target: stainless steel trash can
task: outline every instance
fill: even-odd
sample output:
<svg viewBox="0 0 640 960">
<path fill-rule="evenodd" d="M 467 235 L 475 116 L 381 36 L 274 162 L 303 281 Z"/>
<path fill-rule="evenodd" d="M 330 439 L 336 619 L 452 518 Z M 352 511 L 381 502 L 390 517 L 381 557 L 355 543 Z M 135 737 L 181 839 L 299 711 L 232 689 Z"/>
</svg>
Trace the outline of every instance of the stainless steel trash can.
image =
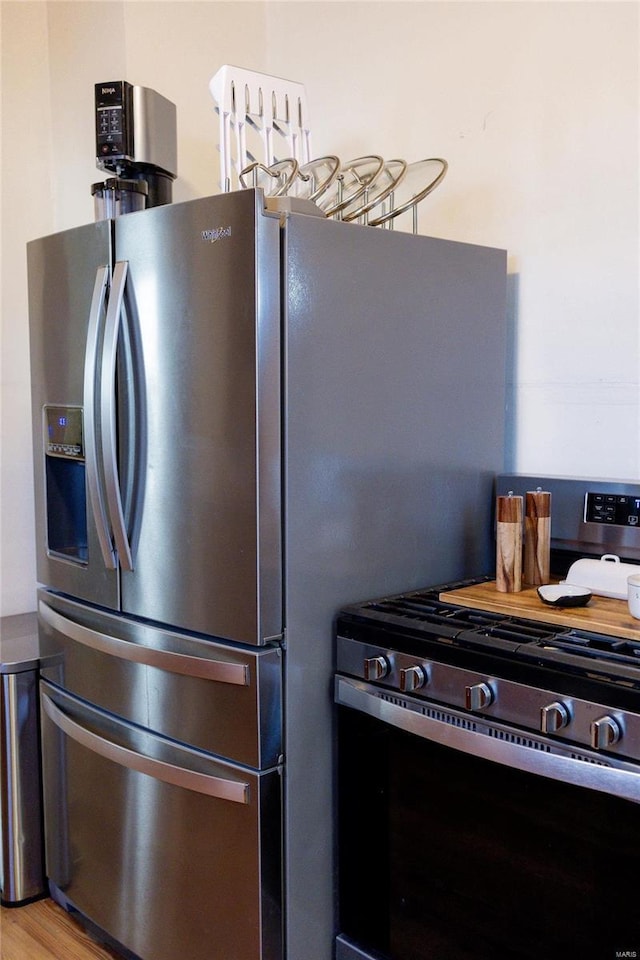
<svg viewBox="0 0 640 960">
<path fill-rule="evenodd" d="M 17 906 L 45 895 L 46 889 L 43 842 L 41 771 L 39 739 L 38 684 L 39 661 L 36 613 L 0 618 L 0 823 L 2 847 L 1 903 L 6 906 Z"/>
</svg>

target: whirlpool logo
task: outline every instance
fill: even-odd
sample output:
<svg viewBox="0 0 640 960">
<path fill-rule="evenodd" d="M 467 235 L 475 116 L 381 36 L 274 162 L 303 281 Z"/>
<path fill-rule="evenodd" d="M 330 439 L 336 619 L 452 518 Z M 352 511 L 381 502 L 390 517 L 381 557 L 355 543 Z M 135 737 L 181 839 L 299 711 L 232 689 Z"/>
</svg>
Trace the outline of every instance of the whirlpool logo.
<svg viewBox="0 0 640 960">
<path fill-rule="evenodd" d="M 205 242 L 214 243 L 224 238 L 231 237 L 232 231 L 231 225 L 223 227 L 217 227 L 210 229 L 203 230 L 201 234 L 202 238 Z"/>
</svg>

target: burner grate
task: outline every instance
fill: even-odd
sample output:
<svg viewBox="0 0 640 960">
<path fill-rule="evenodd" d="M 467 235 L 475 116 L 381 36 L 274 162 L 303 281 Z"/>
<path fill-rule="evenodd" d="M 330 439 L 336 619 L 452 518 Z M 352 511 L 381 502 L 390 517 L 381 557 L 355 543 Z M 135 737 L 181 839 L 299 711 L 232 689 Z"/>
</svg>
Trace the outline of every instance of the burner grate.
<svg viewBox="0 0 640 960">
<path fill-rule="evenodd" d="M 539 624 L 532 621 L 519 620 L 520 619 L 506 619 L 501 623 L 491 625 L 476 632 L 483 636 L 506 640 L 517 641 L 521 643 L 546 642 L 558 635 L 558 627 L 547 624 Z"/>
<path fill-rule="evenodd" d="M 602 662 L 621 663 L 627 663 L 636 668 L 640 666 L 640 642 L 613 636 L 593 634 L 570 629 L 564 632 L 549 638 L 544 642 L 544 648 L 553 650 L 566 651 L 574 656 L 581 656 Z"/>
<path fill-rule="evenodd" d="M 488 628 L 510 621 L 506 615 L 465 608 L 436 599 L 431 591 L 429 593 L 395 597 L 367 603 L 349 609 L 355 616 L 370 619 L 381 619 L 388 625 L 407 627 L 419 633 L 431 634 L 438 633 L 446 637 L 455 637 L 458 633 L 479 628 Z"/>
<path fill-rule="evenodd" d="M 465 607 L 439 599 L 441 594 L 464 586 L 486 582 L 486 578 L 446 584 L 411 593 L 385 597 L 345 607 L 341 612 L 345 635 L 349 635 L 353 625 L 374 626 L 394 637 L 390 644 L 399 650 L 418 652 L 417 644 L 428 643 L 424 657 L 439 659 L 433 644 L 447 645 L 449 650 L 458 648 L 460 656 L 490 657 L 486 670 L 499 674 L 498 657 L 513 674 L 520 670 L 553 671 L 556 684 L 562 674 L 564 686 L 578 678 L 601 685 L 605 684 L 631 695 L 640 693 L 640 641 L 600 634 L 497 612 Z M 442 654 L 450 658 L 453 653 Z"/>
</svg>

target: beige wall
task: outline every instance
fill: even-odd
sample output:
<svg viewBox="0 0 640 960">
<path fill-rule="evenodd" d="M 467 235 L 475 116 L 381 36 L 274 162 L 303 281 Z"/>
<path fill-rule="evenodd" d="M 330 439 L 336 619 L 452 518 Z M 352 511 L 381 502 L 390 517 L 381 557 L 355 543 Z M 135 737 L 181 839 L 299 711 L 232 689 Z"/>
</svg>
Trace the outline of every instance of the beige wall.
<svg viewBox="0 0 640 960">
<path fill-rule="evenodd" d="M 0 367 L 1 371 L 0 445 L 0 615 L 8 615 L 33 609 L 34 579 L 33 541 L 34 533 L 32 498 L 27 306 L 24 241 L 35 230 L 51 233 L 54 223 L 52 206 L 50 120 L 48 91 L 49 67 L 46 4 L 0 5 L 2 54 L 0 81 L 2 147 L 0 233 L 2 246 L 0 299 L 1 309 Z"/>
<path fill-rule="evenodd" d="M 93 82 L 122 78 L 157 89 L 178 104 L 179 174 L 173 199 L 184 200 L 218 191 L 217 123 L 208 89 L 209 79 L 224 62 L 304 82 L 309 102 L 315 154 L 336 153 L 345 158 L 371 152 L 413 160 L 435 155 L 447 157 L 451 168 L 442 186 L 421 207 L 420 232 L 509 249 L 514 392 L 512 412 L 515 434 L 511 467 L 541 472 L 631 478 L 640 476 L 640 352 L 638 340 L 639 6 L 634 2 L 401 2 L 132 2 L 1 2 L 2 30 L 2 444 L 1 614 L 6 615 L 33 607 L 34 571 L 32 540 L 25 243 L 27 239 L 92 220 L 91 183 L 102 178 L 93 161 Z"/>
</svg>

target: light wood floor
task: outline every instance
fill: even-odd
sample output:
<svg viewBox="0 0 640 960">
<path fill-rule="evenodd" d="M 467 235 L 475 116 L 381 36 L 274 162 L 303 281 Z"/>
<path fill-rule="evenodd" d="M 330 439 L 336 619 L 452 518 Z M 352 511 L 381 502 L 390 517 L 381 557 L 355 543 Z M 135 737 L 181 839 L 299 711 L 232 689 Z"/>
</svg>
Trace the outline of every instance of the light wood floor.
<svg viewBox="0 0 640 960">
<path fill-rule="evenodd" d="M 72 917 L 50 899 L 45 899 L 23 906 L 10 908 L 0 907 L 0 960 L 114 960 L 122 959 L 106 947 L 96 943 Z"/>
</svg>

